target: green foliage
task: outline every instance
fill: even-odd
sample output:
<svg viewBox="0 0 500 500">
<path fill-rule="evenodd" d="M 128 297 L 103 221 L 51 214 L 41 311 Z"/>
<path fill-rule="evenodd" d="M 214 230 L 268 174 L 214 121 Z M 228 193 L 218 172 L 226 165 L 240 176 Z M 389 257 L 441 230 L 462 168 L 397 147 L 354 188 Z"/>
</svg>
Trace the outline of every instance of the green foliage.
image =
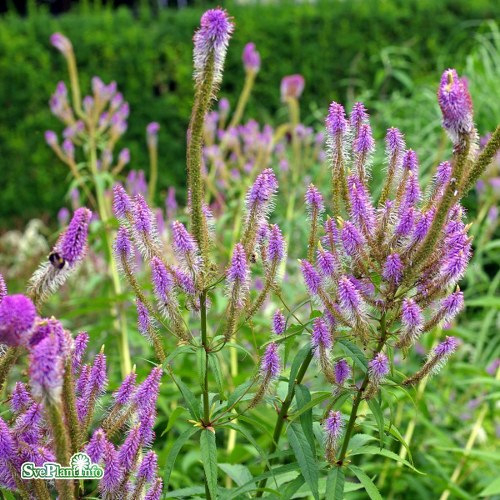
<svg viewBox="0 0 500 500">
<path fill-rule="evenodd" d="M 0 128 L 2 179 L 1 226 L 12 226 L 13 220 L 56 213 L 68 188 L 67 172 L 45 144 L 43 135 L 46 128 L 59 130 L 57 120 L 50 115 L 47 102 L 58 80 L 66 78 L 64 59 L 49 45 L 49 35 L 59 30 L 72 39 L 83 78 L 82 89 L 88 89 L 91 76 L 99 75 L 106 81 L 115 80 L 131 105 L 131 126 L 125 137 L 126 146 L 131 149 L 133 169 L 147 169 L 145 126 L 151 121 L 160 121 L 160 188 L 184 183 L 185 132 L 192 100 L 191 61 L 191 35 L 198 23 L 201 11 L 196 9 L 155 13 L 142 9 L 137 17 L 127 9 L 110 10 L 99 6 L 53 18 L 43 11 L 32 12 L 25 20 L 8 14 L 0 25 L 0 101 L 3 113 Z M 274 5 L 226 5 L 237 20 L 237 27 L 229 53 L 222 91 L 234 105 L 242 83 L 241 51 L 246 42 L 254 41 L 262 55 L 263 64 L 247 115 L 270 119 L 280 109 L 279 80 L 288 73 L 303 73 L 307 82 L 302 105 L 307 110 L 324 109 L 331 99 L 351 100 L 368 89 L 376 89 L 378 101 L 396 91 L 402 96 L 408 95 L 431 74 L 433 83 L 444 67 L 453 66 L 461 71 L 478 27 L 484 19 L 494 18 L 497 4 L 494 0 L 441 0 L 382 1 L 376 0 L 343 2 L 324 0 L 313 4 L 297 5 L 287 2 Z"/>
</svg>

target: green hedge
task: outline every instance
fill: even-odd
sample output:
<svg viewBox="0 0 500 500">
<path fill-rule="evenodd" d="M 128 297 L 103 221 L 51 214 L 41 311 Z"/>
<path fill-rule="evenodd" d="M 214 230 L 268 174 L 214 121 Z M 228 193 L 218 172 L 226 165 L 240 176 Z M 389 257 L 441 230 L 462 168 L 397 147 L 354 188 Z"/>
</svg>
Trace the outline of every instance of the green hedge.
<svg viewBox="0 0 500 500">
<path fill-rule="evenodd" d="M 169 183 L 182 184 L 186 126 L 192 99 L 191 64 L 191 38 L 200 16 L 201 10 L 163 11 L 156 15 L 143 10 L 136 17 L 126 9 L 112 10 L 92 8 L 54 18 L 43 11 L 33 12 L 25 20 L 9 14 L 0 21 L 0 226 L 4 227 L 34 216 L 55 214 L 68 187 L 66 171 L 45 144 L 43 134 L 46 129 L 61 130 L 61 126 L 48 110 L 47 102 L 58 80 L 66 78 L 64 60 L 49 44 L 49 35 L 59 30 L 73 40 L 81 72 L 83 89 L 87 89 L 91 76 L 98 74 L 106 81 L 116 80 L 131 106 L 130 128 L 121 144 L 131 147 L 133 169 L 147 166 L 144 128 L 149 121 L 159 121 L 162 125 L 160 140 L 161 168 L 160 188 L 164 189 Z M 382 98 L 394 90 L 410 92 L 412 82 L 437 77 L 446 66 L 463 66 L 463 57 L 473 43 L 473 34 L 485 19 L 494 18 L 498 11 L 498 0 L 343 0 L 301 5 L 283 3 L 268 5 L 225 5 L 235 18 L 236 30 L 231 44 L 222 90 L 234 104 L 242 84 L 241 50 L 246 42 L 254 41 L 262 55 L 263 65 L 248 114 L 270 120 L 279 108 L 279 82 L 284 75 L 297 72 L 304 74 L 307 83 L 302 104 L 306 113 L 316 106 L 324 108 L 331 99 L 343 99 L 359 90 L 374 87 Z"/>
</svg>

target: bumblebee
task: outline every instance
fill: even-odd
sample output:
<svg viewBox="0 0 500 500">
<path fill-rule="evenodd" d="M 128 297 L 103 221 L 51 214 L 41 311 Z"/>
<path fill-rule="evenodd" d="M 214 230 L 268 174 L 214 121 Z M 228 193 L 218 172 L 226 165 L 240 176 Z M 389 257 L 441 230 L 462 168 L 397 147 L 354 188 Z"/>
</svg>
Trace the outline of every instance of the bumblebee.
<svg viewBox="0 0 500 500">
<path fill-rule="evenodd" d="M 49 256 L 48 258 L 51 264 L 57 269 L 62 270 L 66 262 L 64 258 L 60 256 L 58 252 L 52 252 Z"/>
<path fill-rule="evenodd" d="M 255 264 L 257 261 L 257 256 L 255 252 L 251 252 L 253 253 L 250 256 L 250 263 Z"/>
</svg>

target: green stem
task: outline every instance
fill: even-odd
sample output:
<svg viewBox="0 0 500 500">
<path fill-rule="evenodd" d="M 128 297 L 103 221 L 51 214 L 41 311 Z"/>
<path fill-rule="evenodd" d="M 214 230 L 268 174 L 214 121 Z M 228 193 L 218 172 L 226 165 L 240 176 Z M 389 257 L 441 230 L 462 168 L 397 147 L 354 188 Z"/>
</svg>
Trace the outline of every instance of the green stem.
<svg viewBox="0 0 500 500">
<path fill-rule="evenodd" d="M 363 398 L 365 389 L 366 389 L 369 383 L 369 373 L 367 372 L 357 393 L 354 401 L 344 437 L 342 446 L 337 463 L 342 466 L 346 455 L 351 436 L 353 432 L 357 415 L 358 409 Z M 380 329 L 381 335 L 375 354 L 379 353 L 383 348 L 385 344 L 387 336 L 386 321 L 386 316 L 384 313 L 380 320 Z"/>
<path fill-rule="evenodd" d="M 108 224 L 109 218 L 105 200 L 103 187 L 99 178 L 99 173 L 97 167 L 97 156 L 94 132 L 93 128 L 89 129 L 89 147 L 90 151 L 89 162 L 89 167 L 94 179 L 97 198 L 98 210 L 104 229 L 103 236 L 109 267 L 109 272 L 114 288 L 115 296 L 118 297 L 122 294 L 122 289 L 115 260 L 114 261 L 112 247 L 108 232 Z M 124 377 L 130 373 L 132 366 L 129 347 L 126 317 L 122 308 L 112 307 L 112 313 L 116 320 L 116 324 L 120 331 L 120 337 L 119 346 L 122 377 Z"/>
<path fill-rule="evenodd" d="M 2 389 L 5 382 L 8 376 L 9 371 L 14 365 L 21 351 L 22 347 L 9 347 L 0 359 L 0 390 Z"/>
<path fill-rule="evenodd" d="M 207 326 L 206 296 L 206 292 L 203 292 L 200 297 L 200 306 L 201 320 L 201 334 L 202 344 L 205 351 L 206 359 L 206 365 L 204 378 L 203 397 L 203 422 L 207 427 L 210 423 L 210 413 L 209 398 L 208 375 L 208 351 L 209 347 L 208 343 Z"/>
<path fill-rule="evenodd" d="M 302 363 L 295 380 L 284 401 L 278 414 L 273 434 L 273 439 L 269 448 L 268 455 L 272 455 L 276 451 L 284 424 L 288 416 L 288 412 L 295 395 L 295 389 L 302 381 L 313 358 L 312 350 L 310 350 Z M 267 482 L 267 479 L 263 479 L 259 484 L 256 497 L 261 497 Z M 276 460 L 271 460 L 265 468 L 263 472 L 267 472 L 269 469 L 269 465 Z"/>
<path fill-rule="evenodd" d="M 156 190 L 157 181 L 158 175 L 158 152 L 156 143 L 149 146 L 150 166 L 150 173 L 149 186 L 148 199 L 150 204 L 153 205 L 154 203 L 154 198 Z"/>
<path fill-rule="evenodd" d="M 66 421 L 68 425 L 71 443 L 71 452 L 75 453 L 79 451 L 81 446 L 81 431 L 76 409 L 76 403 L 74 389 L 74 382 L 73 378 L 72 365 L 70 361 L 68 361 L 65 368 L 63 388 L 63 404 Z"/>
<path fill-rule="evenodd" d="M 243 89 L 240 95 L 235 112 L 228 127 L 228 129 L 232 128 L 239 124 L 243 115 L 244 110 L 248 102 L 255 80 L 256 72 L 252 71 L 246 73 L 246 76 Z"/>
<path fill-rule="evenodd" d="M 69 437 L 63 421 L 60 405 L 52 401 L 46 400 L 45 405 L 54 440 L 56 456 L 58 463 L 64 466 L 69 466 L 70 452 Z M 66 480 L 59 480 L 55 483 L 61 499 L 70 500 L 74 499 L 73 482 Z"/>
</svg>

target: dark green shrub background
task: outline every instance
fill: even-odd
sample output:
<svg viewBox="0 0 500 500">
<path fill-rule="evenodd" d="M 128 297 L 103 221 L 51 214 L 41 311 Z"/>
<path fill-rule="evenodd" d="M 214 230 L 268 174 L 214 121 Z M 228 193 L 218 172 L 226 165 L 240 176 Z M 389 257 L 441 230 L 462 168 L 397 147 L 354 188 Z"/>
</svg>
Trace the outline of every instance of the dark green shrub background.
<svg viewBox="0 0 500 500">
<path fill-rule="evenodd" d="M 64 59 L 49 45 L 49 35 L 59 30 L 73 40 L 81 72 L 82 88 L 85 93 L 92 75 L 100 75 L 105 82 L 115 79 L 131 106 L 129 130 L 119 145 L 131 147 L 132 168 L 146 168 L 144 128 L 152 120 L 161 122 L 160 151 L 160 189 L 172 183 L 181 186 L 183 177 L 185 132 L 192 98 L 191 65 L 191 39 L 202 10 L 162 11 L 158 15 L 143 9 L 136 17 L 128 10 L 111 11 L 101 8 L 89 8 L 54 18 L 43 12 L 32 12 L 25 20 L 10 14 L 0 20 L 0 227 L 12 226 L 34 216 L 53 215 L 61 205 L 68 186 L 66 169 L 45 144 L 43 134 L 46 129 L 61 131 L 62 127 L 48 110 L 47 102 L 58 80 L 66 78 Z M 325 109 L 331 99 L 343 99 L 361 89 L 377 87 L 381 100 L 394 89 L 405 91 L 409 81 L 434 80 L 448 66 L 460 67 L 481 21 L 499 16 L 498 0 L 354 0 L 323 2 L 312 5 L 278 5 L 226 6 L 235 18 L 237 28 L 229 52 L 222 93 L 234 104 L 242 84 L 241 50 L 246 42 L 254 41 L 262 55 L 263 65 L 248 114 L 270 120 L 279 108 L 279 82 L 284 75 L 297 72 L 304 74 L 307 83 L 302 104 L 305 113 L 318 106 Z M 405 72 L 382 65 L 381 50 L 392 45 L 404 60 Z"/>
</svg>

